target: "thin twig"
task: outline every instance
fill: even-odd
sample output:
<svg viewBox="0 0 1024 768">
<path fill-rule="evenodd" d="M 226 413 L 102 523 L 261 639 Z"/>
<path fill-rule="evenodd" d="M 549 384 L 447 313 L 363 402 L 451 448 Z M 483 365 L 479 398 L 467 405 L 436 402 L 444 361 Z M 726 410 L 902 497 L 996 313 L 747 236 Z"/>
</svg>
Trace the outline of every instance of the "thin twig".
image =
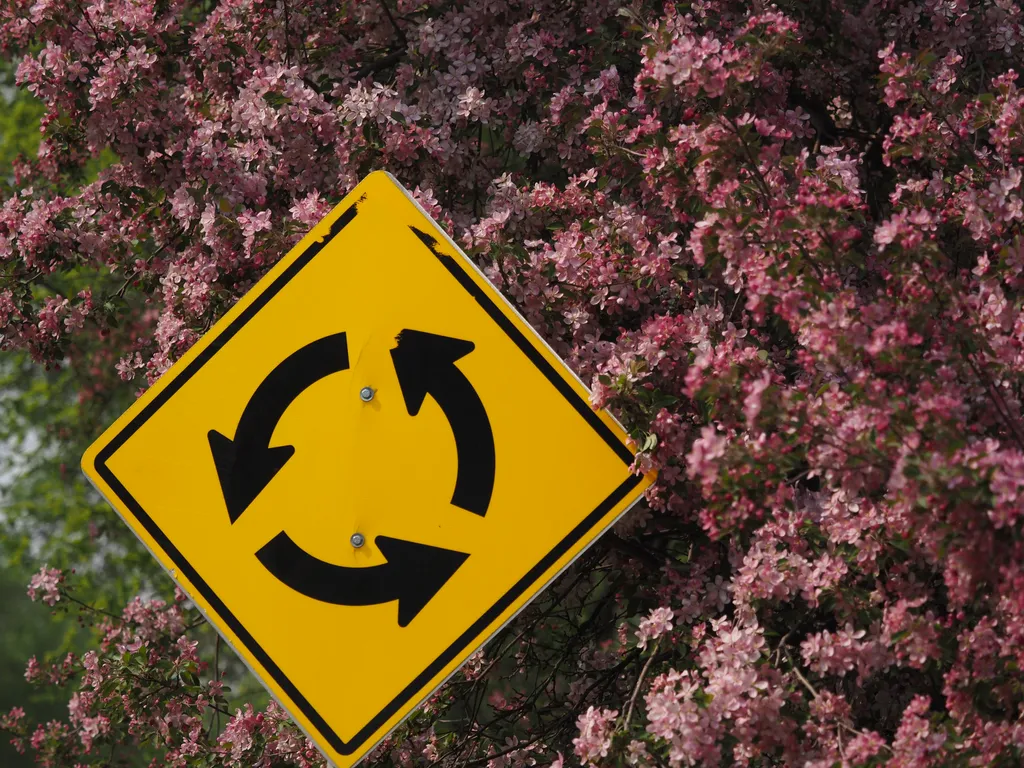
<svg viewBox="0 0 1024 768">
<path fill-rule="evenodd" d="M 619 536 L 613 532 L 609 532 L 604 538 L 607 543 L 624 554 L 631 557 L 642 561 L 651 568 L 657 570 L 662 567 L 664 560 L 659 558 L 642 546 L 634 542 Z"/>
<path fill-rule="evenodd" d="M 627 713 L 624 722 L 624 730 L 628 730 L 633 715 L 635 704 L 641 689 L 642 684 L 651 665 L 657 654 L 660 644 L 660 637 L 652 649 L 651 654 L 644 665 L 638 678 L 628 704 Z"/>
<path fill-rule="evenodd" d="M 286 63 L 290 65 L 291 63 L 290 27 L 290 17 L 288 0 L 282 0 L 283 4 L 284 18 L 284 29 L 285 53 Z"/>
<path fill-rule="evenodd" d="M 393 51 L 383 58 L 377 61 L 366 64 L 354 71 L 353 75 L 357 80 L 361 78 L 397 63 L 405 56 L 406 50 L 404 48 Z"/>
<path fill-rule="evenodd" d="M 994 384 L 984 371 L 972 360 L 970 352 L 962 350 L 968 365 L 983 384 L 989 397 L 993 402 L 999 415 L 1008 426 L 1013 437 L 1019 446 L 1024 450 L 1024 439 L 1010 409 Z"/>
<path fill-rule="evenodd" d="M 811 683 L 807 679 L 799 669 L 789 652 L 788 647 L 782 645 L 782 650 L 790 664 L 791 670 L 796 676 L 799 681 L 805 686 L 815 699 L 819 699 L 819 694 Z"/>
<path fill-rule="evenodd" d="M 91 611 L 107 616 L 116 620 L 121 621 L 122 617 L 118 615 L 86 603 L 76 598 L 69 593 L 61 589 L 61 595 L 74 603 Z"/>
<path fill-rule="evenodd" d="M 407 44 L 407 39 L 403 30 L 398 25 L 386 1 L 387 0 L 379 0 L 379 3 L 383 9 L 396 35 L 403 45 Z"/>
<path fill-rule="evenodd" d="M 214 681 L 220 683 L 219 660 L 221 645 L 221 636 L 218 632 L 216 635 L 214 664 Z M 220 729 L 220 711 L 215 709 L 215 728 L 214 733 L 219 735 Z"/>
</svg>

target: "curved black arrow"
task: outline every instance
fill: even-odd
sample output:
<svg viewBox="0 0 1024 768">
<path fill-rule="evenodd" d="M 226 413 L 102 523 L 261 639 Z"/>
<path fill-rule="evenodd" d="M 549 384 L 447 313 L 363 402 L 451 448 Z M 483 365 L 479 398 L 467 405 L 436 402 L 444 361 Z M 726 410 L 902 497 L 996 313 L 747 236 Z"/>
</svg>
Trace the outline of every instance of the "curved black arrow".
<svg viewBox="0 0 1024 768">
<path fill-rule="evenodd" d="M 374 540 L 386 560 L 386 564 L 359 568 L 340 566 L 323 561 L 307 553 L 283 531 L 257 552 L 257 557 L 267 570 L 287 586 L 310 598 L 333 604 L 351 606 L 375 605 L 398 600 L 398 626 L 406 627 L 453 575 L 467 558 L 468 554 L 378 535 Z"/>
<path fill-rule="evenodd" d="M 451 504 L 485 517 L 493 490 L 495 474 L 495 449 L 493 435 L 486 411 L 472 384 L 454 363 L 475 349 L 474 342 L 413 330 L 405 329 L 397 336 L 397 346 L 390 351 L 408 413 L 412 416 L 417 415 L 427 394 L 434 398 L 450 423 L 455 438 L 458 462 L 457 478 Z"/>
<path fill-rule="evenodd" d="M 348 369 L 349 365 L 346 333 L 338 333 L 317 340 L 299 349 L 275 367 L 259 386 L 245 407 L 233 439 L 213 430 L 207 434 L 231 523 L 238 518 L 294 454 L 293 445 L 270 447 L 271 438 L 278 422 L 292 401 L 307 388 L 325 376 Z"/>
</svg>

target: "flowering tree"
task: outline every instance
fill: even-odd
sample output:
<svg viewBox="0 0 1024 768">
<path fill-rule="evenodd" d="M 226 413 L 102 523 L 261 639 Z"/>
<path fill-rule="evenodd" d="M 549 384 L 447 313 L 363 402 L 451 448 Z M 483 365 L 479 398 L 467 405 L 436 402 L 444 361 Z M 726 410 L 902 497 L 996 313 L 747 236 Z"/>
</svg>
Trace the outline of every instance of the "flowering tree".
<svg viewBox="0 0 1024 768">
<path fill-rule="evenodd" d="M 1024 41 L 1021 7 L 1012 0 L 821 0 L 653 2 L 602 0 L 3 0 L 0 42 L 19 64 L 19 82 L 45 104 L 39 155 L 23 163 L 0 211 L 0 322 L 4 347 L 76 370 L 82 411 L 101 412 L 125 381 L 149 385 L 358 179 L 376 167 L 394 172 L 467 251 L 632 432 L 641 468 L 660 472 L 648 498 L 371 756 L 380 765 L 767 765 L 847 766 L 1018 765 L 1024 757 L 1024 239 L 1024 92 L 1018 84 Z M 107 765 L 151 758 L 164 765 L 321 765 L 320 757 L 277 707 L 230 709 L 198 615 L 183 598 L 139 600 L 99 615 L 70 575 L 44 568 L 29 589 L 48 604 L 84 611 L 96 625 L 96 648 L 27 670 L 29 677 L 71 690 L 67 721 L 31 725 L 16 708 L 0 724 L 43 765 Z M 82 168 L 105 151 L 115 157 L 92 181 Z"/>
</svg>

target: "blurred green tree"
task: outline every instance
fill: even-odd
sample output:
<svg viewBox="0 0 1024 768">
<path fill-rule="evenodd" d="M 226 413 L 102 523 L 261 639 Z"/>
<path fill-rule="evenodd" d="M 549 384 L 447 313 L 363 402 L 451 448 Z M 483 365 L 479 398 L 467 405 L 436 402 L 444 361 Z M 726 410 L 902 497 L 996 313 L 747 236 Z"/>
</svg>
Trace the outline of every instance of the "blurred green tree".
<svg viewBox="0 0 1024 768">
<path fill-rule="evenodd" d="M 25 584 L 29 575 L 24 571 L 0 560 L 0 711 L 7 711 L 16 706 L 21 706 L 35 719 L 42 721 L 66 716 L 66 693 L 59 690 L 30 685 L 24 678 L 26 660 L 42 648 L 58 648 L 70 642 L 77 633 L 73 622 L 66 620 L 60 623 L 47 621 L 47 616 L 25 596 Z M 20 768 L 34 764 L 31 758 L 17 754 L 6 738 L 0 741 L 0 764 L 7 768 Z"/>
</svg>

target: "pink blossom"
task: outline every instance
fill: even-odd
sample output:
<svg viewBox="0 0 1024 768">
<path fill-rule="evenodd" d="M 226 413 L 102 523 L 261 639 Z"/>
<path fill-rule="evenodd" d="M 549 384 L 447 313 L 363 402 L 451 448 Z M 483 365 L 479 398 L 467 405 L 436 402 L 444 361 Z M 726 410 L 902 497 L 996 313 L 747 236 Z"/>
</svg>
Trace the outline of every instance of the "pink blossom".
<svg viewBox="0 0 1024 768">
<path fill-rule="evenodd" d="M 592 706 L 577 719 L 577 726 L 580 735 L 573 739 L 575 752 L 583 764 L 598 764 L 601 759 L 607 756 L 611 745 L 612 732 L 618 712 L 613 710 L 599 709 Z"/>
<path fill-rule="evenodd" d="M 673 627 L 673 611 L 669 608 L 663 606 L 653 610 L 647 618 L 641 620 L 636 635 L 638 639 L 637 646 L 642 649 L 646 648 L 649 641 L 657 639 L 671 631 Z"/>
<path fill-rule="evenodd" d="M 246 212 L 238 215 L 238 223 L 241 229 L 244 242 L 244 248 L 247 256 L 251 256 L 255 237 L 258 232 L 269 230 L 271 228 L 270 211 L 264 211 L 257 213 Z"/>
<path fill-rule="evenodd" d="M 709 425 L 702 429 L 700 438 L 695 441 L 687 458 L 688 474 L 691 478 L 699 477 L 706 483 L 712 482 L 717 472 L 717 460 L 724 456 L 728 442 L 727 437 L 719 432 L 715 427 Z"/>
<path fill-rule="evenodd" d="M 290 212 L 293 218 L 310 228 L 320 221 L 331 210 L 331 204 L 327 201 L 322 199 L 319 191 L 315 190 L 301 200 L 297 202 L 291 207 Z"/>
<path fill-rule="evenodd" d="M 1024 27 L 1020 2 L 848 3 L 753 3 L 701 0 L 686 4 L 467 0 L 457 3 L 214 0 L 202 6 L 146 0 L 15 0 L 0 9 L 0 44 L 16 68 L 16 101 L 29 93 L 42 110 L 38 150 L 13 164 L 0 197 L 0 347 L 46 366 L 73 395 L 41 440 L 40 456 L 67 459 L 74 423 L 98 429 L 129 380 L 140 394 L 166 371 L 371 169 L 387 169 L 452 237 L 630 435 L 633 470 L 657 473 L 643 500 L 489 646 L 373 752 L 378 764 L 523 768 L 562 763 L 563 726 L 579 717 L 579 760 L 674 768 L 695 765 L 1013 765 L 1024 743 L 1016 715 L 1024 660 L 1024 419 L 1023 91 L 1019 63 Z M 67 687 L 68 717 L 39 725 L 25 714 L 0 725 L 39 764 L 95 764 L 114 743 L 169 765 L 322 766 L 323 758 L 280 708 L 228 704 L 199 611 L 180 595 L 172 602 L 140 598 L 101 613 L 75 602 L 96 638 L 80 657 L 38 654 L 25 671 L 32 684 Z M 108 563 L 82 585 L 129 565 L 99 517 L 72 550 Z M 42 600 L 73 607 L 46 568 L 31 587 Z M 41 559 L 69 556 L 61 536 L 32 538 Z M 565 446 L 553 469 L 574 478 L 574 446 Z M 34 504 L 25 524 L 50 526 L 46 505 Z M 212 725 L 228 707 L 241 707 L 221 734 Z"/>
<path fill-rule="evenodd" d="M 65 578 L 59 569 L 48 568 L 45 564 L 30 580 L 27 591 L 29 598 L 33 600 L 40 599 L 48 605 L 52 606 L 61 599 L 60 586 Z"/>
</svg>

